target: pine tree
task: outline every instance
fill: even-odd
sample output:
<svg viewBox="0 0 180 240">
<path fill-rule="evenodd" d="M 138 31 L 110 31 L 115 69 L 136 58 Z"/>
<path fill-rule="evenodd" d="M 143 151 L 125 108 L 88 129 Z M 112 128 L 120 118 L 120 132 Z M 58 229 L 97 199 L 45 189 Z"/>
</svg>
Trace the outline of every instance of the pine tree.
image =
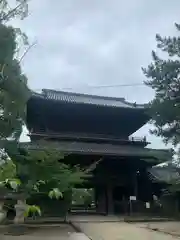
<svg viewBox="0 0 180 240">
<path fill-rule="evenodd" d="M 180 142 L 180 37 L 161 37 L 158 33 L 156 36 L 157 48 L 168 55 L 168 59 L 159 57 L 157 53 L 153 50 L 152 55 L 153 61 L 147 68 L 143 68 L 143 72 L 148 79 L 145 84 L 151 87 L 155 91 L 155 95 L 154 99 L 150 103 L 150 114 L 153 122 L 156 128 L 152 131 L 155 135 L 163 137 L 165 142 L 171 142 L 175 145 Z M 175 24 L 177 31 L 180 31 L 180 25 Z"/>
</svg>

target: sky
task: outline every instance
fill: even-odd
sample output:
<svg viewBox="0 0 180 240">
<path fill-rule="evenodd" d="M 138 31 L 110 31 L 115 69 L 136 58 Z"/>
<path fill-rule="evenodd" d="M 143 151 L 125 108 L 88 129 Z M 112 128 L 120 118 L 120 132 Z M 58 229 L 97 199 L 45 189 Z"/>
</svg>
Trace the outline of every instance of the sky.
<svg viewBox="0 0 180 240">
<path fill-rule="evenodd" d="M 20 28 L 28 35 L 31 42 L 38 42 L 27 54 L 22 63 L 22 69 L 27 76 L 30 88 L 37 91 L 43 88 L 49 88 L 59 90 L 67 90 L 84 93 L 99 95 L 119 97 L 124 97 L 127 101 L 141 103 L 148 103 L 153 97 L 153 91 L 146 86 L 97 88 L 91 86 L 102 86 L 110 85 L 142 83 L 146 79 L 142 72 L 141 67 L 147 67 L 151 60 L 151 51 L 156 49 L 156 43 L 155 38 L 156 32 L 166 36 L 177 34 L 174 25 L 175 22 L 180 22 L 180 17 L 179 13 L 180 5 L 180 0 L 167 1 L 163 0 L 153 0 L 149 1 L 139 0 L 130 1 L 114 0 L 64 0 L 52 1 L 48 0 L 40 1 L 31 0 L 29 6 L 29 17 L 22 21 L 17 21 L 13 23 Z M 148 140 L 152 142 L 151 147 L 156 148 L 160 148 L 165 147 L 161 139 L 155 137 L 149 134 L 150 125 L 146 125 L 136 133 L 136 136 L 147 136 Z M 24 131 L 21 140 L 27 142 L 26 131 Z"/>
</svg>

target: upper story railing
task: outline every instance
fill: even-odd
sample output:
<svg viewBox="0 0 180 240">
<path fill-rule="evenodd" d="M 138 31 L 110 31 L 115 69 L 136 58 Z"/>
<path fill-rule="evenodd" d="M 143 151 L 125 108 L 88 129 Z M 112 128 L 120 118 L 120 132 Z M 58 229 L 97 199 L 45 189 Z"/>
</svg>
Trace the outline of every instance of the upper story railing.
<svg viewBox="0 0 180 240">
<path fill-rule="evenodd" d="M 129 139 L 129 141 L 140 142 L 147 142 L 146 136 L 142 137 L 131 136 L 127 139 Z"/>
</svg>

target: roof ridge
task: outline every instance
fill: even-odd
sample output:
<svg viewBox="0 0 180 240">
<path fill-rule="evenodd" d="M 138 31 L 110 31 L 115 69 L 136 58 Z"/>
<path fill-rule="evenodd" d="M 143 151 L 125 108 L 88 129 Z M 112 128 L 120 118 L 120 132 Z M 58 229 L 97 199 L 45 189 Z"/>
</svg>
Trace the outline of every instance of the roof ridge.
<svg viewBox="0 0 180 240">
<path fill-rule="evenodd" d="M 101 98 L 109 100 L 111 99 L 114 100 L 118 100 L 125 101 L 125 98 L 115 97 L 104 96 L 89 94 L 82 93 L 72 92 L 64 91 L 49 89 L 42 89 L 42 93 L 52 92 L 62 94 L 60 93 L 70 95 L 80 96 L 89 97 L 103 99 Z"/>
<path fill-rule="evenodd" d="M 110 100 L 117 101 L 117 102 L 121 101 L 121 102 L 126 104 L 132 106 L 135 104 L 137 105 L 135 106 L 143 107 L 147 105 L 145 104 L 138 104 L 129 102 L 124 99 L 126 98 L 114 97 L 107 96 L 103 96 L 88 94 L 73 92 L 62 91 L 51 89 L 42 89 L 42 93 L 40 94 L 47 95 L 49 94 L 47 93 L 63 94 L 71 96 L 74 95 L 72 96 L 83 97 L 89 97 L 93 99 Z"/>
</svg>

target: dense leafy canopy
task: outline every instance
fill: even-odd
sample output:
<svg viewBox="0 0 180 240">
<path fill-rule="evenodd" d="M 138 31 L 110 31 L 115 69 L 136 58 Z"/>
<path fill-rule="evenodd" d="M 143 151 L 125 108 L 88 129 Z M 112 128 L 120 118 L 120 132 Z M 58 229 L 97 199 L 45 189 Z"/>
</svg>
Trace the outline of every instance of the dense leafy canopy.
<svg viewBox="0 0 180 240">
<path fill-rule="evenodd" d="M 33 151 L 29 152 L 24 150 L 16 149 L 14 147 L 14 152 L 10 148 L 9 154 L 14 163 L 16 167 L 16 176 L 21 182 L 19 189 L 19 191 L 23 191 L 29 194 L 40 192 L 47 194 L 50 190 L 55 189 L 59 189 L 62 193 L 72 188 L 76 184 L 81 184 L 84 180 L 87 175 L 85 170 L 81 169 L 77 166 L 72 166 L 68 165 L 63 162 L 63 155 L 53 150 Z"/>
<path fill-rule="evenodd" d="M 157 45 L 157 49 L 160 49 L 163 57 L 158 56 L 157 52 L 153 51 L 152 53 L 153 61 L 147 68 L 143 68 L 144 73 L 148 79 L 145 84 L 149 86 L 155 90 L 155 95 L 154 99 L 150 103 L 150 114 L 153 122 L 156 128 L 152 131 L 155 135 L 163 137 L 163 138 L 166 143 L 171 142 L 175 146 L 180 143 L 180 38 L 177 33 L 177 35 L 173 37 L 162 37 L 158 34 L 156 35 Z M 168 191 L 175 193 L 180 190 L 180 177 L 179 158 L 176 162 L 172 162 L 170 158 L 168 162 L 162 166 L 158 166 L 150 171 L 155 176 L 156 180 L 165 182 L 169 184 Z M 180 24 L 174 24 L 179 34 L 180 28 Z M 180 156 L 178 151 L 178 158 Z"/>
<path fill-rule="evenodd" d="M 64 157 L 62 154 L 57 151 L 51 150 L 27 151 L 23 149 L 20 149 L 11 145 L 7 151 L 12 161 L 8 159 L 4 160 L 4 164 L 2 164 L 2 171 L 0 170 L 0 180 L 5 182 L 7 187 L 9 186 L 16 191 L 25 193 L 25 195 L 30 196 L 39 193 L 47 195 L 51 198 L 54 197 L 62 197 L 64 192 L 71 191 L 77 185 L 81 185 L 87 178 L 92 170 L 92 166 L 91 165 L 85 169 L 82 169 L 78 166 L 73 166 L 65 164 Z M 11 186 L 16 184 L 15 189 Z M 10 176 L 9 172 L 14 173 Z"/>
<path fill-rule="evenodd" d="M 29 91 L 27 85 L 27 80 L 26 76 L 22 73 L 19 60 L 17 58 L 17 53 L 22 43 L 19 39 L 23 39 L 23 44 L 28 44 L 26 35 L 22 33 L 20 29 L 16 28 L 6 25 L 9 21 L 19 16 L 22 19 L 27 16 L 28 10 L 27 0 L 17 0 L 12 9 L 7 0 L 2 0 L 0 3 L 0 138 L 5 139 L 8 137 L 13 137 L 16 139 L 18 139 L 21 133 L 25 117 L 25 108 L 27 100 L 29 96 Z"/>
<path fill-rule="evenodd" d="M 20 66 L 18 60 L 14 58 L 14 56 L 16 49 L 16 39 L 15 41 L 16 35 L 14 29 L 11 27 L 7 27 L 3 25 L 0 25 L 0 65 L 1 69 L 0 84 L 0 138 L 5 139 L 12 136 L 16 138 L 19 136 L 22 130 L 22 126 L 24 122 L 25 116 L 25 111 L 26 103 L 28 99 L 29 95 L 29 91 L 27 85 L 27 79 L 24 74 L 22 74 Z"/>
<path fill-rule="evenodd" d="M 147 68 L 143 68 L 143 71 L 147 78 L 149 78 L 145 83 L 153 89 L 155 90 L 155 96 L 150 105 L 150 112 L 152 120 L 156 127 L 153 133 L 164 138 L 165 142 L 171 141 L 174 145 L 178 144 L 180 141 L 180 58 L 180 37 L 161 37 L 160 35 L 156 35 L 157 45 L 158 49 L 162 50 L 164 56 L 166 53 L 168 57 L 168 60 L 166 56 L 163 58 L 159 57 L 155 51 L 152 52 L 153 61 Z M 180 31 L 180 25 L 176 24 L 177 31 Z"/>
</svg>

